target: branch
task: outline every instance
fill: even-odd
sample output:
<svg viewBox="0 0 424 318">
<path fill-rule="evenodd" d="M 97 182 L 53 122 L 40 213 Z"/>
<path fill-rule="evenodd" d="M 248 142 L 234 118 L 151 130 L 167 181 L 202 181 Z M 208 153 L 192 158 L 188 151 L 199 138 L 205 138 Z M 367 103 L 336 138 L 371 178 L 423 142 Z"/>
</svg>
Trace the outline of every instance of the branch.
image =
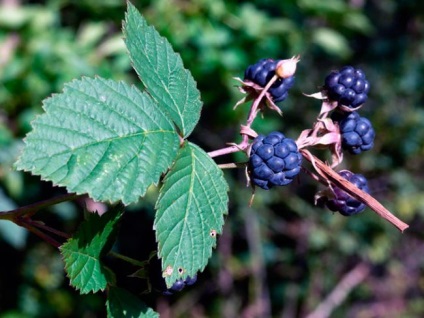
<svg viewBox="0 0 424 318">
<path fill-rule="evenodd" d="M 25 228 L 31 232 L 44 240 L 48 243 L 57 248 L 61 247 L 61 243 L 57 241 L 45 233 L 41 231 L 33 225 L 29 223 L 27 219 L 26 218 L 18 217 L 15 222 L 16 224 Z"/>
<path fill-rule="evenodd" d="M 62 202 L 74 200 L 85 195 L 70 194 L 66 194 L 57 197 L 38 202 L 25 206 L 13 210 L 2 212 L 0 212 L 0 219 L 11 220 L 12 222 L 18 218 L 23 216 L 30 217 L 42 209 Z"/>
<path fill-rule="evenodd" d="M 308 152 L 304 150 L 300 150 L 300 151 L 304 158 L 311 162 L 314 166 L 318 168 L 318 172 L 323 174 L 332 183 L 343 190 L 351 196 L 370 207 L 371 209 L 383 218 L 390 222 L 402 232 L 410 226 L 399 219 L 395 216 L 380 203 L 370 195 L 352 184 L 341 176 L 327 165 L 316 157 L 312 155 Z"/>
<path fill-rule="evenodd" d="M 40 221 L 36 221 L 31 219 L 31 218 L 24 217 L 19 219 L 24 220 L 24 222 L 30 225 L 43 230 L 51 233 L 63 238 L 68 239 L 72 236 L 66 233 L 55 229 L 47 225 Z"/>
<path fill-rule="evenodd" d="M 249 145 L 249 137 L 255 138 L 258 135 L 251 128 L 252 123 L 258 114 L 260 109 L 261 102 L 269 89 L 275 82 L 279 77 L 276 75 L 274 75 L 261 92 L 254 100 L 249 111 L 248 117 L 245 125 L 241 126 L 240 134 L 242 135 L 242 142 L 238 144 L 232 144 L 228 147 L 209 152 L 208 155 L 212 158 L 240 151 L 244 151 L 245 152 Z M 277 111 L 279 111 L 278 107 L 276 106 L 271 108 Z"/>
<path fill-rule="evenodd" d="M 66 194 L 61 196 L 38 202 L 12 210 L 4 212 L 0 212 L 0 220 L 8 220 L 16 224 L 25 228 L 34 234 L 38 236 L 50 244 L 56 247 L 58 247 L 62 244 L 50 236 L 42 231 L 41 230 L 47 231 L 63 238 L 68 239 L 70 236 L 66 233 L 62 232 L 44 224 L 43 222 L 31 220 L 31 216 L 32 216 L 42 209 L 59 203 L 76 199 L 84 195 Z"/>
</svg>

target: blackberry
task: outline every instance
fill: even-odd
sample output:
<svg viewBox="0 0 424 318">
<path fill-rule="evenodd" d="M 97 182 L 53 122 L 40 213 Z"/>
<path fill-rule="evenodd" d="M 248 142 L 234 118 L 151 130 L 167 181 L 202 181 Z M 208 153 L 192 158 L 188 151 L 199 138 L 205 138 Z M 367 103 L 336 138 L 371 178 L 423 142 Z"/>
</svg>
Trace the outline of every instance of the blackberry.
<svg viewBox="0 0 424 318">
<path fill-rule="evenodd" d="M 274 186 L 281 186 L 289 184 L 299 172 L 302 160 L 302 156 L 299 152 L 296 144 L 294 140 L 286 137 L 281 132 L 273 132 L 266 136 L 259 135 L 254 141 L 252 145 L 249 161 L 249 170 L 252 183 L 266 190 L 268 190 Z"/>
<path fill-rule="evenodd" d="M 181 279 L 176 281 L 169 289 L 166 290 L 161 294 L 166 295 L 171 295 L 176 292 L 178 292 L 184 289 L 185 286 L 190 286 L 194 284 L 197 280 L 197 275 L 195 275 L 192 279 L 189 275 L 185 280 Z"/>
<path fill-rule="evenodd" d="M 335 197 L 333 199 L 327 200 L 326 205 L 331 211 L 338 212 L 345 216 L 349 216 L 353 215 L 358 214 L 364 211 L 366 205 L 356 199 L 352 197 L 344 191 L 337 187 L 333 187 L 333 192 Z M 339 172 L 340 176 L 349 181 L 357 187 L 367 193 L 369 193 L 369 190 L 366 178 L 360 174 L 355 174 L 347 170 L 343 170 Z"/>
<path fill-rule="evenodd" d="M 190 286 L 196 283 L 197 281 L 197 276 L 196 274 L 193 278 L 189 277 L 187 277 L 185 281 L 185 285 Z"/>
<path fill-rule="evenodd" d="M 342 136 L 342 148 L 348 151 L 352 154 L 359 154 L 363 151 L 366 151 L 372 148 L 374 144 L 375 132 L 370 121 L 366 118 L 360 117 L 358 113 L 354 111 L 355 112 L 347 113 L 334 112 L 332 115 L 332 119 L 339 124 L 341 136 Z"/>
<path fill-rule="evenodd" d="M 178 292 L 182 290 L 185 286 L 185 284 L 184 280 L 180 279 L 181 280 L 178 280 L 173 284 L 169 290 L 173 292 Z"/>
<path fill-rule="evenodd" d="M 185 279 L 180 279 L 175 282 L 168 290 L 166 283 L 162 275 L 161 268 L 161 261 L 156 257 L 154 257 L 149 260 L 148 269 L 148 278 L 151 285 L 154 291 L 160 293 L 164 295 L 171 295 L 184 289 L 185 286 L 190 286 L 194 284 L 197 280 L 197 274 L 192 277 L 189 276 Z"/>
<path fill-rule="evenodd" d="M 244 80 L 248 80 L 264 88 L 271 79 L 275 74 L 276 67 L 279 60 L 267 59 L 261 59 L 255 64 L 248 67 L 245 72 L 244 76 Z M 268 91 L 271 95 L 274 102 L 280 102 L 286 99 L 288 95 L 288 91 L 294 83 L 294 75 L 285 79 L 281 78 L 277 79 L 275 83 L 270 87 Z"/>
<path fill-rule="evenodd" d="M 339 104 L 346 106 L 350 108 L 355 108 L 365 103 L 368 97 L 367 95 L 369 91 L 369 83 L 366 79 L 364 72 L 351 66 L 345 66 L 339 71 L 332 71 L 325 79 L 324 89 L 327 93 L 327 95 L 330 100 L 339 102 Z"/>
</svg>

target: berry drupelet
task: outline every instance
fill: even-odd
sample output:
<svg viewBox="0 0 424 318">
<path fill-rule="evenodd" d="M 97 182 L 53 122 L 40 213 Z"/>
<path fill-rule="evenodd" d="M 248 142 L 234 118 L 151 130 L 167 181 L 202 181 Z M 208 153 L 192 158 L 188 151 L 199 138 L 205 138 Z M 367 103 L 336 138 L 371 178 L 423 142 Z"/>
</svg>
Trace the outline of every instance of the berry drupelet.
<svg viewBox="0 0 424 318">
<path fill-rule="evenodd" d="M 356 199 L 352 197 L 344 191 L 337 187 L 334 187 L 333 190 L 334 198 L 330 199 L 326 201 L 326 205 L 331 211 L 338 212 L 345 216 L 351 216 L 363 212 L 366 206 L 366 205 Z M 361 174 L 355 174 L 350 171 L 346 170 L 339 171 L 339 175 L 353 184 L 360 189 L 369 194 L 369 190 L 366 178 Z"/>
<path fill-rule="evenodd" d="M 273 132 L 266 136 L 259 135 L 254 141 L 252 145 L 249 161 L 249 171 L 252 183 L 266 190 L 268 190 L 274 186 L 281 186 L 289 184 L 300 171 L 300 166 L 302 161 L 302 157 L 294 140 L 287 138 L 281 132 Z"/>
<path fill-rule="evenodd" d="M 336 101 L 340 104 L 352 108 L 356 108 L 362 105 L 367 100 L 369 89 L 369 83 L 366 79 L 364 72 L 351 66 L 346 66 L 338 71 L 332 71 L 325 79 L 324 89 L 327 93 L 328 98 L 332 101 Z"/>
<path fill-rule="evenodd" d="M 348 151 L 352 154 L 359 154 L 364 151 L 370 150 L 374 146 L 375 132 L 370 121 L 366 118 L 360 116 L 356 111 L 349 113 L 333 112 L 332 117 L 333 121 L 338 122 L 342 139 L 342 148 Z"/>
<path fill-rule="evenodd" d="M 271 79 L 275 74 L 277 65 L 281 60 L 265 59 L 261 59 L 255 64 L 248 67 L 245 72 L 244 79 L 245 81 L 248 80 L 264 88 Z M 276 82 L 272 84 L 268 91 L 271 95 L 274 102 L 280 102 L 284 100 L 288 97 L 288 92 L 294 83 L 294 76 L 289 76 L 291 77 L 283 78 L 279 77 Z"/>
</svg>

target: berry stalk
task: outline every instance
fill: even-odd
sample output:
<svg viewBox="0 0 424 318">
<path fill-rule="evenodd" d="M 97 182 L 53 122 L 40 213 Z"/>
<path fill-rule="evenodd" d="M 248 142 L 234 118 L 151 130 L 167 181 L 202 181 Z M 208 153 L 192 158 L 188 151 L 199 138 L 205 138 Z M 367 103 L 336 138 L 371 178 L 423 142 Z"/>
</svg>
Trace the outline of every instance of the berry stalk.
<svg viewBox="0 0 424 318">
<path fill-rule="evenodd" d="M 409 225 L 400 220 L 369 194 L 361 190 L 342 177 L 336 172 L 323 162 L 319 159 L 311 154 L 307 151 L 301 149 L 300 151 L 304 158 L 313 164 L 315 168 L 320 170 L 318 172 L 320 176 L 328 179 L 332 183 L 346 192 L 353 197 L 359 201 L 364 203 L 380 216 L 385 219 L 391 223 L 402 232 L 407 229 Z"/>
<path fill-rule="evenodd" d="M 208 153 L 211 158 L 241 151 L 245 151 L 249 145 L 249 136 L 256 137 L 252 135 L 253 130 L 250 128 L 253 122 L 260 110 L 259 106 L 261 101 L 270 87 L 271 87 L 279 77 L 276 75 L 274 75 L 257 98 L 256 98 L 251 107 L 247 118 L 246 125 L 242 125 L 241 128 L 240 133 L 243 137 L 242 142 L 238 144 L 233 144 L 229 147 L 222 148 Z"/>
<path fill-rule="evenodd" d="M 287 93 L 293 84 L 296 66 L 299 61 L 299 56 L 295 56 L 290 59 L 281 60 L 277 62 L 270 60 L 263 60 L 249 68 L 245 75 L 245 79 L 249 82 L 245 82 L 237 78 L 240 82 L 255 91 L 255 95 L 254 100 L 250 108 L 246 124 L 241 126 L 240 135 L 244 136 L 240 144 L 231 144 L 227 147 L 213 151 L 208 153 L 211 158 L 241 151 L 246 152 L 249 146 L 249 137 L 256 138 L 257 134 L 250 128 L 254 120 L 258 114 L 265 107 L 282 114 L 281 110 L 273 103 L 282 101 L 287 98 Z M 244 98 L 236 104 L 235 109 L 239 104 L 248 100 Z M 265 74 L 262 72 L 265 68 L 267 71 Z"/>
</svg>

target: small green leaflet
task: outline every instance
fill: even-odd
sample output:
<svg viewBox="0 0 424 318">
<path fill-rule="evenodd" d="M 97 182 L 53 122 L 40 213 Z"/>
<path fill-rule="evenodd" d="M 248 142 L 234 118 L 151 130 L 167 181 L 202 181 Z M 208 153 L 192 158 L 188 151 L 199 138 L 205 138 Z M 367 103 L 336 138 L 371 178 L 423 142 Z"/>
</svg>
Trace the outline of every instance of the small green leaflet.
<svg viewBox="0 0 424 318">
<path fill-rule="evenodd" d="M 65 264 L 65 269 L 70 280 L 72 286 L 79 290 L 81 294 L 94 293 L 100 290 L 104 290 L 108 283 L 112 284 L 114 279 L 114 274 L 102 264 L 100 258 L 108 252 L 116 238 L 118 223 L 124 211 L 123 206 L 119 205 L 111 209 L 101 216 L 95 213 L 89 214 L 88 219 L 83 222 L 73 237 L 60 247 L 60 251 L 63 256 Z"/>
<path fill-rule="evenodd" d="M 33 129 L 26 137 L 24 150 L 16 164 L 17 169 L 28 171 L 41 176 L 43 180 L 52 181 L 55 185 L 65 186 L 69 192 L 88 193 L 94 200 L 115 202 L 121 200 L 125 205 L 137 201 L 143 195 L 151 184 L 157 184 L 162 173 L 168 169 L 176 155 L 179 145 L 179 137 L 172 122 L 148 94 L 124 83 L 100 78 L 84 78 L 66 84 L 63 93 L 54 95 L 43 102 L 45 113 L 37 117 L 32 123 Z"/>
<path fill-rule="evenodd" d="M 123 317 L 134 318 L 159 318 L 159 314 L 153 311 L 153 309 L 149 308 L 143 303 L 134 295 L 123 289 L 115 287 L 111 287 L 108 291 L 108 295 L 106 305 L 108 318 L 119 318 Z"/>
<path fill-rule="evenodd" d="M 196 87 L 196 83 L 189 71 L 184 68 L 180 55 L 174 52 L 169 42 L 164 38 L 152 27 L 147 25 L 146 21 L 133 5 L 128 2 L 128 8 L 124 25 L 125 42 L 134 68 L 148 91 L 158 103 L 158 105 L 168 112 L 170 116 L 182 133 L 183 137 L 187 137 L 193 130 L 199 120 L 202 103 L 200 99 L 200 93 Z"/>
<path fill-rule="evenodd" d="M 222 171 L 208 155 L 200 148 L 192 143 L 186 142 L 179 152 L 175 162 L 165 179 L 157 203 L 157 211 L 155 221 L 156 238 L 158 242 L 158 252 L 162 262 L 163 275 L 169 288 L 178 279 L 189 276 L 193 277 L 198 271 L 202 271 L 205 267 L 216 243 L 216 234 L 221 234 L 225 215 L 228 209 L 228 186 L 223 176 Z"/>
</svg>

